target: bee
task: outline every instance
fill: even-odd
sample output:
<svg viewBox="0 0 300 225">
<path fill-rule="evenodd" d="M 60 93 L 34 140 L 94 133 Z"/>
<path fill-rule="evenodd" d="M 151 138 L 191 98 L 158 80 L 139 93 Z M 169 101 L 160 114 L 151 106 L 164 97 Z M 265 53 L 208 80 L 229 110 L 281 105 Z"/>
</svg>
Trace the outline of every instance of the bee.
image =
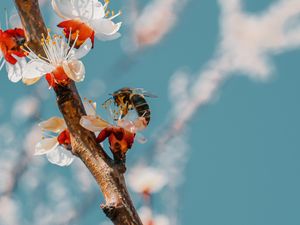
<svg viewBox="0 0 300 225">
<path fill-rule="evenodd" d="M 107 105 L 112 104 L 112 103 L 118 107 L 119 114 L 121 118 L 125 117 L 128 113 L 131 110 L 135 110 L 139 117 L 143 118 L 145 119 L 146 127 L 149 123 L 151 114 L 149 106 L 145 98 L 146 97 L 150 97 L 154 98 L 158 97 L 152 94 L 145 91 L 144 89 L 140 88 L 131 88 L 125 87 L 118 90 L 111 94 L 113 98 L 110 98 L 103 103 L 103 107 L 107 108 Z"/>
<path fill-rule="evenodd" d="M 145 143 L 146 139 L 140 132 L 145 128 L 141 122 L 140 123 L 141 118 L 136 118 L 135 120 L 121 119 L 113 122 L 113 124 L 105 120 L 98 115 L 95 114 L 95 107 L 92 102 L 85 102 L 86 108 L 92 109 L 94 112 L 89 115 L 83 116 L 81 118 L 80 123 L 82 127 L 93 132 L 99 132 L 98 137 L 97 135 L 96 141 L 99 143 L 103 142 L 106 139 L 108 139 L 109 145 L 112 152 L 116 160 L 125 160 L 125 157 L 128 150 L 131 149 L 135 139 L 140 143 Z"/>
</svg>

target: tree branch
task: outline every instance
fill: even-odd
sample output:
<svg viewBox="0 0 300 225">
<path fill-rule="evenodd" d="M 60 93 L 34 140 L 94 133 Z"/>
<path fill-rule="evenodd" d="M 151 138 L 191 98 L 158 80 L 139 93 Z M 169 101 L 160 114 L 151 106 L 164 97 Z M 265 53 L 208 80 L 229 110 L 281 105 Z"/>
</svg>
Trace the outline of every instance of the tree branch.
<svg viewBox="0 0 300 225">
<path fill-rule="evenodd" d="M 72 144 L 72 150 L 84 163 L 94 177 L 100 188 L 103 193 L 106 203 L 101 206 L 106 215 L 110 218 L 113 223 L 117 225 L 142 225 L 141 221 L 134 207 L 127 190 L 124 177 L 120 171 L 119 167 L 106 153 L 101 146 L 96 143 L 95 139 L 95 135 L 91 132 L 81 127 L 79 123 L 81 116 L 86 115 L 82 102 L 74 82 L 70 82 L 67 86 L 59 86 L 54 89 L 57 97 L 57 103 L 71 134 Z M 47 30 L 42 17 L 37 0 L 14 0 L 23 25 L 26 32 L 26 35 L 29 46 L 34 50 L 36 54 L 40 54 L 44 55 L 40 42 L 43 33 L 47 37 Z"/>
</svg>

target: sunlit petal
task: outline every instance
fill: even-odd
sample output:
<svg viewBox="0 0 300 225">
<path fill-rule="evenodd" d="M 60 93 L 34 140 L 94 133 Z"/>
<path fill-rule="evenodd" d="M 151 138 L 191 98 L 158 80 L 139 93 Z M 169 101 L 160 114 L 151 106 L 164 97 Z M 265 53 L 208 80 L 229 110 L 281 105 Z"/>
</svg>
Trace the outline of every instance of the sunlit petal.
<svg viewBox="0 0 300 225">
<path fill-rule="evenodd" d="M 22 82 L 26 85 L 33 85 L 34 84 L 42 78 L 40 77 L 35 78 L 31 79 L 28 79 L 23 77 L 22 80 Z"/>
<path fill-rule="evenodd" d="M 57 117 L 51 117 L 51 118 L 47 120 L 40 123 L 39 125 L 42 129 L 50 131 L 57 133 L 58 133 L 66 129 L 66 125 L 64 119 Z"/>
<path fill-rule="evenodd" d="M 77 82 L 83 81 L 85 77 L 85 68 L 83 63 L 79 60 L 72 59 L 74 60 L 64 61 L 63 64 L 63 68 L 68 77 L 73 80 Z"/>
<path fill-rule="evenodd" d="M 83 104 L 87 115 L 96 116 L 96 103 L 94 102 L 88 101 L 84 101 Z"/>
<path fill-rule="evenodd" d="M 41 141 L 37 143 L 35 147 L 35 151 L 34 155 L 42 155 L 47 153 L 51 151 L 58 145 L 57 138 L 55 137 L 53 138 L 45 138 L 41 140 Z"/>
<path fill-rule="evenodd" d="M 101 130 L 105 128 L 105 127 L 112 126 L 109 123 L 98 116 L 82 116 L 80 121 L 80 125 L 86 129 L 92 131 L 92 132 L 96 132 Z"/>
</svg>

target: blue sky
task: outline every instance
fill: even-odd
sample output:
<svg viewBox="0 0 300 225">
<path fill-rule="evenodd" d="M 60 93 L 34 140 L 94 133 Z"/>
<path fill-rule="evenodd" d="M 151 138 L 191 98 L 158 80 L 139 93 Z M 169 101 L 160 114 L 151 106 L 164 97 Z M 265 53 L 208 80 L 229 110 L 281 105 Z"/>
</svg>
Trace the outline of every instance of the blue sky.
<svg viewBox="0 0 300 225">
<path fill-rule="evenodd" d="M 300 55 L 299 44 L 288 49 L 279 50 L 269 58 L 272 66 L 269 80 L 262 82 L 250 79 L 245 71 L 237 71 L 219 87 L 213 100 L 196 111 L 189 122 L 184 134 L 188 147 L 186 155 L 188 160 L 183 170 L 184 182 L 178 189 L 179 202 L 178 211 L 180 224 L 197 225 L 266 225 L 299 224 L 300 194 L 299 174 L 300 170 L 300 141 L 299 137 L 300 123 L 299 85 Z M 126 54 L 120 46 L 128 31 L 123 27 L 123 38 L 110 42 L 97 42 L 95 48 L 85 59 L 87 74 L 85 81 L 77 86 L 82 95 L 93 99 L 100 103 L 106 99 L 108 93 L 125 86 L 142 87 L 160 97 L 149 101 L 153 114 L 151 123 L 145 134 L 149 139 L 148 144 L 142 145 L 137 144 L 128 156 L 132 162 L 145 156 L 151 145 L 153 134 L 162 134 L 168 130 L 159 129 L 170 116 L 174 103 L 170 100 L 168 88 L 171 76 L 181 68 L 190 75 L 191 85 L 215 56 L 221 36 L 221 22 L 220 5 L 218 1 L 204 0 L 189 0 L 178 16 L 176 25 L 160 43 L 139 53 L 128 71 L 116 67 L 118 59 L 126 60 Z M 1 70 L 0 77 L 1 100 L 5 108 L 0 115 L 0 124 L 16 124 L 10 114 L 10 109 L 18 98 L 32 92 L 34 88 L 25 86 L 20 83 L 14 85 L 8 81 L 4 70 Z M 266 9 L 279 1 L 240 0 L 243 4 L 243 11 L 253 15 L 264 15 Z M 50 116 L 59 115 L 55 105 L 55 98 L 52 93 L 43 104 L 41 119 L 46 119 Z M 85 215 L 79 224 L 96 224 L 104 217 L 98 210 L 99 201 L 94 203 L 94 209 Z M 168 212 L 167 203 L 160 199 L 160 195 L 156 195 L 157 208 Z M 48 169 L 54 177 L 56 173 L 68 173 L 51 165 Z M 98 81 L 97 91 L 89 92 L 94 82 Z M 16 196 L 22 202 L 22 189 Z M 116 7 L 127 3 L 117 2 Z M 9 1 L 5 0 L 6 6 L 10 7 Z M 22 131 L 28 128 L 22 125 Z"/>
</svg>

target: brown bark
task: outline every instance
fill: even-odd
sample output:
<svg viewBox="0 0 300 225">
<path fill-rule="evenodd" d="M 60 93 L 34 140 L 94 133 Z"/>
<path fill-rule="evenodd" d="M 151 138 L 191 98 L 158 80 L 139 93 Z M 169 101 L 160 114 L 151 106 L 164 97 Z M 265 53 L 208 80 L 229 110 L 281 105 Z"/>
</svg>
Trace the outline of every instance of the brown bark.
<svg viewBox="0 0 300 225">
<path fill-rule="evenodd" d="M 127 190 L 124 177 L 122 173 L 123 168 L 112 160 L 95 140 L 95 135 L 79 125 L 80 117 L 86 114 L 79 94 L 74 82 L 70 82 L 67 86 L 59 86 L 54 89 L 57 97 L 57 104 L 64 118 L 72 137 L 72 152 L 82 160 L 94 177 L 100 188 L 103 193 L 106 202 L 101 207 L 105 213 L 111 220 L 114 224 L 121 225 L 142 225 L 141 221 L 134 207 Z M 23 25 L 25 29 L 28 45 L 38 54 L 44 54 L 40 45 L 40 40 L 43 34 L 47 37 L 47 30 L 39 9 L 38 0 L 14 0 Z"/>
</svg>

